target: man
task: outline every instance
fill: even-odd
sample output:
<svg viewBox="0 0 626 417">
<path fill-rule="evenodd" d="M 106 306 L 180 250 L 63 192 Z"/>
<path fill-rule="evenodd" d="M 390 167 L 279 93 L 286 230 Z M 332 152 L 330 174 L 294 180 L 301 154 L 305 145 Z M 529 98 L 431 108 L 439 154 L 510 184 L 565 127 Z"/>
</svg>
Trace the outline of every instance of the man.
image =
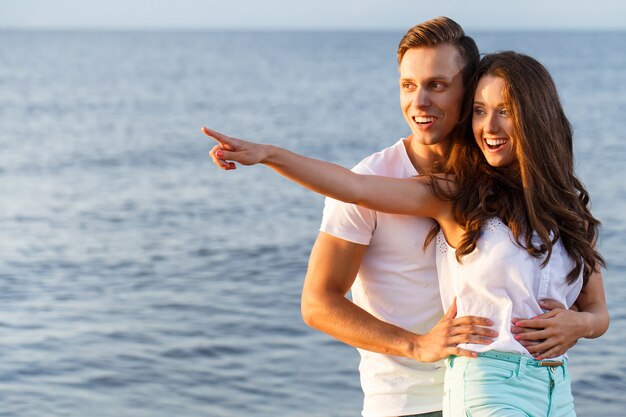
<svg viewBox="0 0 626 417">
<path fill-rule="evenodd" d="M 312 251 L 302 296 L 302 315 L 307 324 L 359 349 L 361 357 L 360 370 L 364 399 L 363 417 L 415 416 L 440 416 L 443 388 L 444 365 L 437 361 L 451 354 L 469 354 L 456 348 L 456 344 L 467 342 L 489 343 L 495 333 L 486 327 L 491 323 L 485 319 L 467 317 L 454 319 L 455 311 L 450 311 L 443 317 L 435 267 L 434 245 L 422 248 L 433 223 L 430 219 L 386 214 L 327 199 L 320 232 Z M 403 115 L 411 130 L 411 136 L 364 160 L 354 168 L 355 172 L 405 178 L 427 172 L 442 163 L 459 119 L 464 88 L 479 60 L 479 53 L 475 43 L 456 22 L 443 16 L 420 24 L 410 29 L 401 40 L 398 50 L 400 81 L 400 99 Z M 351 288 L 353 301 L 344 296 Z"/>
</svg>

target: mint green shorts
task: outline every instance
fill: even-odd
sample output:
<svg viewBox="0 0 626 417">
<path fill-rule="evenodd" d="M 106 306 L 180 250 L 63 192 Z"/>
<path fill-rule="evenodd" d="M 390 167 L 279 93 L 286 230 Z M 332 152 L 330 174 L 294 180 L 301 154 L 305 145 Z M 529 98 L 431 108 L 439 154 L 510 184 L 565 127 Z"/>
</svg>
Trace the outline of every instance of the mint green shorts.
<svg viewBox="0 0 626 417">
<path fill-rule="evenodd" d="M 559 366 L 540 366 L 538 361 L 518 354 L 491 351 L 479 354 L 478 358 L 450 357 L 446 362 L 446 372 L 444 386 L 443 417 L 576 417 L 571 390 L 571 384 L 566 362 Z"/>
</svg>

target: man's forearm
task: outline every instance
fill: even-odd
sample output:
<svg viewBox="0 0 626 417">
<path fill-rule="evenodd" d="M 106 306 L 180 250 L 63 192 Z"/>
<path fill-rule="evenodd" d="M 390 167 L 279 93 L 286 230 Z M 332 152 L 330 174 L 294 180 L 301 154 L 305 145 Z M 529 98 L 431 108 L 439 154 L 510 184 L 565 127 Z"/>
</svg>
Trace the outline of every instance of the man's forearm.
<svg viewBox="0 0 626 417">
<path fill-rule="evenodd" d="M 408 357 L 420 362 L 434 362 L 452 355 L 473 357 L 476 353 L 456 347 L 462 343 L 490 344 L 497 335 L 495 331 L 487 327 L 494 324 L 486 318 L 467 316 L 456 318 L 456 306 L 455 302 L 438 323 L 427 333 L 422 335 L 413 333 L 394 325 L 380 320 L 342 296 L 326 294 L 319 303 L 303 298 L 302 308 L 305 322 L 311 326 L 330 335 L 351 346 L 383 354 Z"/>
<path fill-rule="evenodd" d="M 353 347 L 388 355 L 415 357 L 415 348 L 418 343 L 420 336 L 392 324 L 382 321 L 349 300 L 340 294 L 326 293 L 318 296 L 314 299 L 303 297 L 302 304 L 302 313 L 304 321 L 310 326 L 327 334 Z"/>
</svg>

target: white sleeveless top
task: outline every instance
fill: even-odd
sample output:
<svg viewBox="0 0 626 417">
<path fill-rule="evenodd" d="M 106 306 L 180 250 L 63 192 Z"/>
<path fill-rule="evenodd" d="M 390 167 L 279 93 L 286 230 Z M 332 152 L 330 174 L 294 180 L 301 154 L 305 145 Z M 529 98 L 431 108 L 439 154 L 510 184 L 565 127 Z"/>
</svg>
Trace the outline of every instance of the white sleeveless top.
<svg viewBox="0 0 626 417">
<path fill-rule="evenodd" d="M 550 262 L 542 269 L 541 264 L 545 258 L 534 258 L 523 248 L 517 245 L 508 227 L 499 218 L 492 218 L 485 223 L 481 235 L 473 252 L 461 258 L 462 263 L 458 263 L 455 256 L 455 249 L 448 244 L 442 232 L 437 235 L 437 264 L 441 297 L 445 311 L 450 307 L 454 297 L 457 297 L 457 317 L 468 315 L 487 317 L 494 321 L 494 328 L 500 334 L 491 345 L 461 344 L 459 347 L 479 352 L 494 350 L 517 353 L 532 356 L 516 339 L 510 331 L 511 318 L 531 318 L 543 313 L 538 303 L 539 300 L 552 299 L 570 307 L 578 296 L 582 287 L 582 275 L 570 286 L 566 281 L 566 277 L 575 264 L 569 257 L 560 240 L 553 246 Z"/>
</svg>

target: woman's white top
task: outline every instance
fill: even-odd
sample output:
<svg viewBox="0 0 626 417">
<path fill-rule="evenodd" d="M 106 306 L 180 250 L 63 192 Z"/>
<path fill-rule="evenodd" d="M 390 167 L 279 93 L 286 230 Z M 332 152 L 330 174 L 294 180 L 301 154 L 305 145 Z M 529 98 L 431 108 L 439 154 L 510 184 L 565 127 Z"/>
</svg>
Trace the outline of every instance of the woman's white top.
<svg viewBox="0 0 626 417">
<path fill-rule="evenodd" d="M 531 318 L 543 313 L 538 303 L 539 300 L 552 299 L 570 307 L 578 296 L 582 287 L 582 275 L 570 286 L 565 279 L 574 266 L 560 240 L 553 246 L 551 258 L 547 265 L 542 268 L 541 263 L 545 258 L 535 258 L 516 243 L 508 227 L 499 218 L 492 218 L 484 224 L 481 235 L 473 252 L 461 258 L 462 263 L 457 262 L 454 248 L 448 244 L 442 232 L 437 235 L 437 264 L 441 297 L 445 311 L 450 307 L 455 296 L 457 300 L 457 317 L 468 315 L 487 317 L 495 322 L 493 327 L 500 334 L 491 345 L 467 344 L 460 344 L 459 347 L 478 352 L 493 350 L 531 355 L 514 337 L 510 330 L 512 318 Z"/>
</svg>

